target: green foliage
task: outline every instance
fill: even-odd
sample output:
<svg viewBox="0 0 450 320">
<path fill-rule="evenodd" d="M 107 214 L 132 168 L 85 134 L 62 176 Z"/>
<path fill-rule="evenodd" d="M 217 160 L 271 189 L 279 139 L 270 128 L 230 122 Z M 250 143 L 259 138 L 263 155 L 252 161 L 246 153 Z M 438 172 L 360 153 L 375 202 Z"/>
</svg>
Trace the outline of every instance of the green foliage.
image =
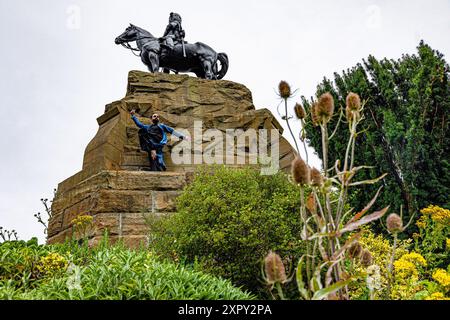
<svg viewBox="0 0 450 320">
<path fill-rule="evenodd" d="M 0 299 L 146 299 L 253 299 L 251 295 L 236 288 L 228 281 L 166 262 L 157 261 L 155 256 L 150 252 L 142 248 L 138 250 L 130 250 L 119 244 L 110 247 L 106 242 L 97 248 L 89 248 L 85 245 L 81 246 L 74 242 L 57 245 L 38 245 L 35 239 L 28 242 L 20 241 L 10 241 L 0 244 Z"/>
<path fill-rule="evenodd" d="M 197 265 L 211 273 L 231 280 L 235 284 L 257 293 L 268 292 L 260 277 L 254 276 L 261 273 L 262 258 L 271 250 L 283 256 L 288 267 L 296 263 L 304 250 L 300 239 L 299 191 L 282 172 L 268 176 L 260 175 L 259 171 L 250 168 L 234 169 L 218 166 L 213 168 L 214 173 L 205 168 L 197 173 L 195 179 L 178 198 L 177 207 L 177 214 L 154 221 L 149 221 L 153 241 L 152 245 L 157 253 L 177 259 L 182 258 L 188 263 L 198 262 Z"/>
<path fill-rule="evenodd" d="M 358 278 L 358 282 L 353 282 L 349 287 L 350 298 L 359 300 L 374 299 L 397 300 L 450 300 L 450 268 L 448 250 L 445 246 L 449 239 L 450 211 L 436 206 L 430 206 L 420 211 L 422 215 L 417 224 L 421 234 L 413 234 L 414 244 L 412 239 L 394 241 L 394 244 L 382 234 L 376 235 L 367 228 L 359 240 L 363 248 L 369 250 L 373 258 L 372 265 L 368 267 L 362 266 L 358 259 L 347 258 L 346 265 L 348 274 Z"/>
<path fill-rule="evenodd" d="M 448 160 L 449 149 L 448 116 L 450 103 L 449 67 L 442 55 L 422 42 L 418 47 L 418 55 L 404 55 L 399 61 L 384 59 L 379 61 L 372 56 L 341 74 L 334 73 L 334 82 L 325 78 L 317 89 L 317 96 L 329 91 L 334 97 L 338 111 L 345 112 L 345 99 L 348 92 L 356 92 L 366 102 L 363 113 L 365 118 L 363 132 L 358 135 L 355 148 L 355 162 L 375 166 L 370 170 L 360 171 L 355 178 L 362 180 L 372 179 L 387 171 L 388 175 L 384 180 L 384 189 L 377 202 L 381 206 L 391 205 L 391 209 L 398 212 L 402 204 L 407 217 L 431 203 L 449 208 L 448 195 L 450 191 L 450 164 Z M 345 151 L 349 127 L 342 124 L 329 146 L 329 163 L 334 164 Z M 350 199 L 352 207 L 363 208 L 379 186 L 364 185 L 353 189 Z M 307 122 L 305 128 L 310 145 L 322 156 L 320 129 Z M 328 125 L 332 131 L 339 120 L 336 113 Z M 303 104 L 307 110 L 311 110 L 311 103 L 303 97 Z"/>
<path fill-rule="evenodd" d="M 421 210 L 421 215 L 416 223 L 419 232 L 412 235 L 415 241 L 415 250 L 424 256 L 432 267 L 441 268 L 446 268 L 450 263 L 450 210 L 442 208 L 438 206 L 431 205 Z"/>
<path fill-rule="evenodd" d="M 371 254 L 373 258 L 373 265 L 378 266 L 380 275 L 379 282 L 379 287 L 374 292 L 372 299 L 385 299 L 387 295 L 387 287 L 388 279 L 387 277 L 388 273 L 387 268 L 391 257 L 392 249 L 392 243 L 381 234 L 376 235 L 366 227 L 359 241 L 363 249 L 367 249 Z M 348 273 L 362 274 L 363 276 L 359 278 L 357 282 L 353 283 L 349 286 L 350 298 L 353 300 L 365 300 L 369 299 L 369 290 L 366 285 L 366 278 L 367 268 L 363 267 L 358 259 L 350 260 L 346 262 L 349 267 Z M 399 241 L 396 249 L 394 258 L 398 259 L 403 255 L 409 252 L 408 249 L 410 247 L 411 241 L 409 240 Z"/>
</svg>

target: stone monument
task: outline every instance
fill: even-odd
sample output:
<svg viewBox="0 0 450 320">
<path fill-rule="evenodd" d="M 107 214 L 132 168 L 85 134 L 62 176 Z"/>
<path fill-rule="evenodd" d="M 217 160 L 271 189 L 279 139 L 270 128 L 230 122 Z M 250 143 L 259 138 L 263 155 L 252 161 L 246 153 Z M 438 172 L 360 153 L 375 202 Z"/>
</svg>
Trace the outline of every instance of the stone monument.
<svg viewBox="0 0 450 320">
<path fill-rule="evenodd" d="M 269 129 L 282 133 L 283 129 L 268 109 L 255 109 L 250 91 L 244 86 L 234 82 L 223 80 L 212 81 L 185 75 L 131 71 L 128 76 L 127 92 L 124 98 L 106 105 L 104 114 L 97 118 L 99 128 L 97 133 L 87 146 L 85 150 L 82 170 L 65 180 L 59 183 L 52 206 L 53 216 L 49 221 L 48 234 L 48 243 L 59 243 L 72 236 L 73 229 L 71 221 L 79 215 L 89 215 L 93 216 L 94 232 L 89 240 L 91 244 L 98 243 L 107 228 L 111 240 L 122 239 L 127 246 L 134 247 L 147 242 L 148 231 L 145 222 L 145 215 L 174 214 L 176 209 L 174 200 L 191 180 L 196 169 L 206 163 L 185 163 L 177 164 L 173 162 L 172 153 L 180 142 L 172 138 L 165 148 L 164 156 L 167 166 L 167 172 L 150 172 L 145 170 L 149 164 L 147 153 L 140 150 L 136 127 L 130 116 L 129 111 L 135 108 L 142 122 L 149 121 L 151 115 L 156 112 L 160 115 L 161 122 L 175 128 L 185 128 L 193 139 L 192 159 L 211 144 L 207 139 L 197 141 L 195 124 L 201 123 L 200 133 L 204 133 L 209 129 L 214 129 L 224 133 L 229 129 Z M 290 144 L 281 135 L 278 146 L 279 154 L 279 169 L 288 171 L 295 154 Z M 251 148 L 246 147 L 242 150 L 246 156 L 245 163 L 249 163 Z M 242 162 L 234 161 L 230 166 L 243 166 Z M 238 157 L 237 147 L 233 152 L 233 157 Z"/>
</svg>

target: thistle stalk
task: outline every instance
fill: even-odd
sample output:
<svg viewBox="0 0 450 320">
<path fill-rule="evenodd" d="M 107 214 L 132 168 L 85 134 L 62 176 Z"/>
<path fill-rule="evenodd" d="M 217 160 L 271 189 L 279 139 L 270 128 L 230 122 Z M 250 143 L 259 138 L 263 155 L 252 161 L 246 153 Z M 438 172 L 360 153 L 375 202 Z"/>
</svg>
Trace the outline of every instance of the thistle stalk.
<svg viewBox="0 0 450 320">
<path fill-rule="evenodd" d="M 304 198 L 304 190 L 303 186 L 300 186 L 300 200 L 301 204 L 300 211 L 301 218 L 304 224 L 305 235 L 306 243 L 306 268 L 307 278 L 309 279 L 311 274 L 310 263 L 311 258 L 310 255 L 310 243 L 308 240 L 308 235 L 307 224 L 306 219 L 307 221 L 306 214 L 306 208 Z"/>
<path fill-rule="evenodd" d="M 389 300 L 390 295 L 391 295 L 392 275 L 393 263 L 394 263 L 396 247 L 397 245 L 397 233 L 395 233 L 393 234 L 394 240 L 391 256 L 387 267 L 388 276 L 387 291 L 387 297 Z"/>
<path fill-rule="evenodd" d="M 309 161 L 307 148 L 304 136 L 304 126 L 305 124 L 303 119 L 301 119 L 301 123 L 302 129 L 300 139 L 301 140 L 305 151 L 306 163 L 309 164 Z"/>
<path fill-rule="evenodd" d="M 299 154 L 300 156 L 298 145 L 295 137 L 290 126 L 288 117 L 287 104 L 287 98 L 284 98 L 285 106 L 285 120 L 287 124 L 289 131 L 294 141 L 296 148 L 298 156 Z"/>
<path fill-rule="evenodd" d="M 277 289 L 278 294 L 281 299 L 281 300 L 285 300 L 285 299 L 281 285 L 280 281 L 279 283 L 278 281 L 275 285 Z"/>
<path fill-rule="evenodd" d="M 341 191 L 338 203 L 336 214 L 336 225 L 339 225 L 342 213 L 347 196 L 348 188 L 347 173 L 352 169 L 354 160 L 354 151 L 355 147 L 356 133 L 357 121 L 352 121 L 349 127 L 350 131 L 350 135 L 346 150 L 343 169 L 342 174 Z M 348 168 L 348 164 L 350 149 L 351 151 L 350 168 Z"/>
</svg>

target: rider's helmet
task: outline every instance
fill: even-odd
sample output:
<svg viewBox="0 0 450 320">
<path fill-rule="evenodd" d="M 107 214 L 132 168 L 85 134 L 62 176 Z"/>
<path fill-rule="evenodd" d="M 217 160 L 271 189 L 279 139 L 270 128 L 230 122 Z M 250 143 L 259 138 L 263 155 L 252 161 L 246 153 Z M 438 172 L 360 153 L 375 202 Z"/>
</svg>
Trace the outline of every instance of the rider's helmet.
<svg viewBox="0 0 450 320">
<path fill-rule="evenodd" d="M 178 21 L 180 24 L 182 21 L 181 16 L 179 14 L 171 12 L 170 14 L 169 21 L 170 22 L 174 21 Z"/>
</svg>

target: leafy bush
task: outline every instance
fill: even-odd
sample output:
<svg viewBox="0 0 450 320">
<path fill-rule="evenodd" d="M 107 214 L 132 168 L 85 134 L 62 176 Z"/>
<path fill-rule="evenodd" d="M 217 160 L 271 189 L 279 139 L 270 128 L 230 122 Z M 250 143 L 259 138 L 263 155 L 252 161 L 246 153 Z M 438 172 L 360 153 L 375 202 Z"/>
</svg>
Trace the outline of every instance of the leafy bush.
<svg viewBox="0 0 450 320">
<path fill-rule="evenodd" d="M 379 287 L 374 292 L 372 299 L 385 299 L 387 294 L 386 290 L 388 281 L 387 276 L 387 267 L 389 263 L 392 250 L 392 243 L 381 234 L 377 235 L 372 232 L 366 227 L 359 240 L 359 242 L 363 249 L 367 249 L 371 254 L 373 259 L 372 263 L 379 268 Z M 361 265 L 357 259 L 352 266 L 352 272 L 360 274 L 361 276 L 357 282 L 353 283 L 349 286 L 350 296 L 351 300 L 365 300 L 370 298 L 370 293 L 366 284 L 367 280 L 367 268 Z M 408 249 L 410 245 L 410 241 L 406 240 L 407 241 L 399 241 L 395 254 L 395 259 L 399 259 L 405 254 L 409 253 Z"/>
<path fill-rule="evenodd" d="M 431 205 L 420 210 L 421 214 L 415 225 L 419 228 L 419 233 L 412 234 L 415 240 L 415 250 L 421 253 L 433 267 L 446 268 L 450 263 L 450 210 L 442 208 L 438 206 Z"/>
<path fill-rule="evenodd" d="M 450 300 L 450 266 L 448 262 L 448 250 L 445 246 L 449 235 L 445 222 L 448 228 L 449 216 L 447 210 L 434 206 L 430 206 L 420 211 L 423 215 L 417 223 L 421 234 L 414 234 L 414 244 L 411 239 L 398 241 L 394 252 L 393 244 L 382 235 L 376 235 L 367 229 L 358 241 L 362 247 L 371 253 L 372 261 L 370 267 L 364 267 L 356 259 L 348 259 L 347 264 L 349 273 L 359 280 L 349 285 L 350 299 L 425 300 Z M 388 265 L 392 265 L 392 277 L 389 282 Z"/>
<path fill-rule="evenodd" d="M 345 113 L 346 97 L 349 91 L 359 94 L 366 103 L 361 115 L 366 119 L 355 145 L 355 163 L 375 166 L 369 170 L 363 170 L 357 173 L 356 180 L 372 179 L 382 173 L 389 173 L 383 181 L 384 189 L 377 202 L 383 207 L 389 205 L 394 212 L 399 212 L 402 205 L 407 219 L 413 213 L 432 203 L 449 209 L 450 175 L 448 156 L 450 141 L 448 120 L 447 116 L 450 104 L 449 66 L 442 54 L 421 41 L 417 49 L 417 53 L 403 55 L 399 60 L 387 59 L 378 60 L 371 56 L 340 74 L 334 73 L 334 81 L 325 78 L 317 87 L 317 96 L 329 91 L 336 100 L 336 107 Z M 335 138 L 329 144 L 329 159 L 331 164 L 341 158 L 346 149 L 346 139 L 350 127 L 343 125 L 336 132 Z M 352 207 L 363 208 L 379 186 L 373 185 L 361 185 L 354 188 L 349 199 Z M 321 131 L 310 122 L 305 122 L 304 130 L 311 146 L 323 157 Z M 308 110 L 313 104 L 302 96 L 303 106 Z M 332 128 L 340 121 L 337 116 L 331 119 L 329 124 Z M 411 228 L 409 235 L 416 230 Z"/>
<path fill-rule="evenodd" d="M 290 183 L 286 175 L 281 173 L 269 176 L 260 175 L 259 171 L 249 168 L 233 169 L 222 166 L 213 166 L 213 172 L 204 168 L 199 171 L 192 182 L 177 199 L 177 214 L 150 222 L 152 245 L 157 253 L 176 259 L 183 259 L 188 263 L 198 262 L 199 267 L 215 275 L 230 279 L 235 284 L 260 294 L 267 291 L 262 282 L 262 277 L 256 276 L 261 273 L 262 259 L 271 250 L 285 257 L 287 265 L 295 263 L 304 250 L 300 240 L 299 189 Z"/>
<path fill-rule="evenodd" d="M 128 249 L 119 244 L 111 247 L 105 243 L 97 248 L 90 248 L 73 243 L 46 246 L 37 244 L 36 239 L 28 242 L 20 241 L 11 241 L 0 244 L 0 299 L 253 299 L 251 295 L 236 288 L 228 281 L 182 267 L 166 262 L 159 262 L 152 253 L 145 249 L 135 250 Z"/>
</svg>

